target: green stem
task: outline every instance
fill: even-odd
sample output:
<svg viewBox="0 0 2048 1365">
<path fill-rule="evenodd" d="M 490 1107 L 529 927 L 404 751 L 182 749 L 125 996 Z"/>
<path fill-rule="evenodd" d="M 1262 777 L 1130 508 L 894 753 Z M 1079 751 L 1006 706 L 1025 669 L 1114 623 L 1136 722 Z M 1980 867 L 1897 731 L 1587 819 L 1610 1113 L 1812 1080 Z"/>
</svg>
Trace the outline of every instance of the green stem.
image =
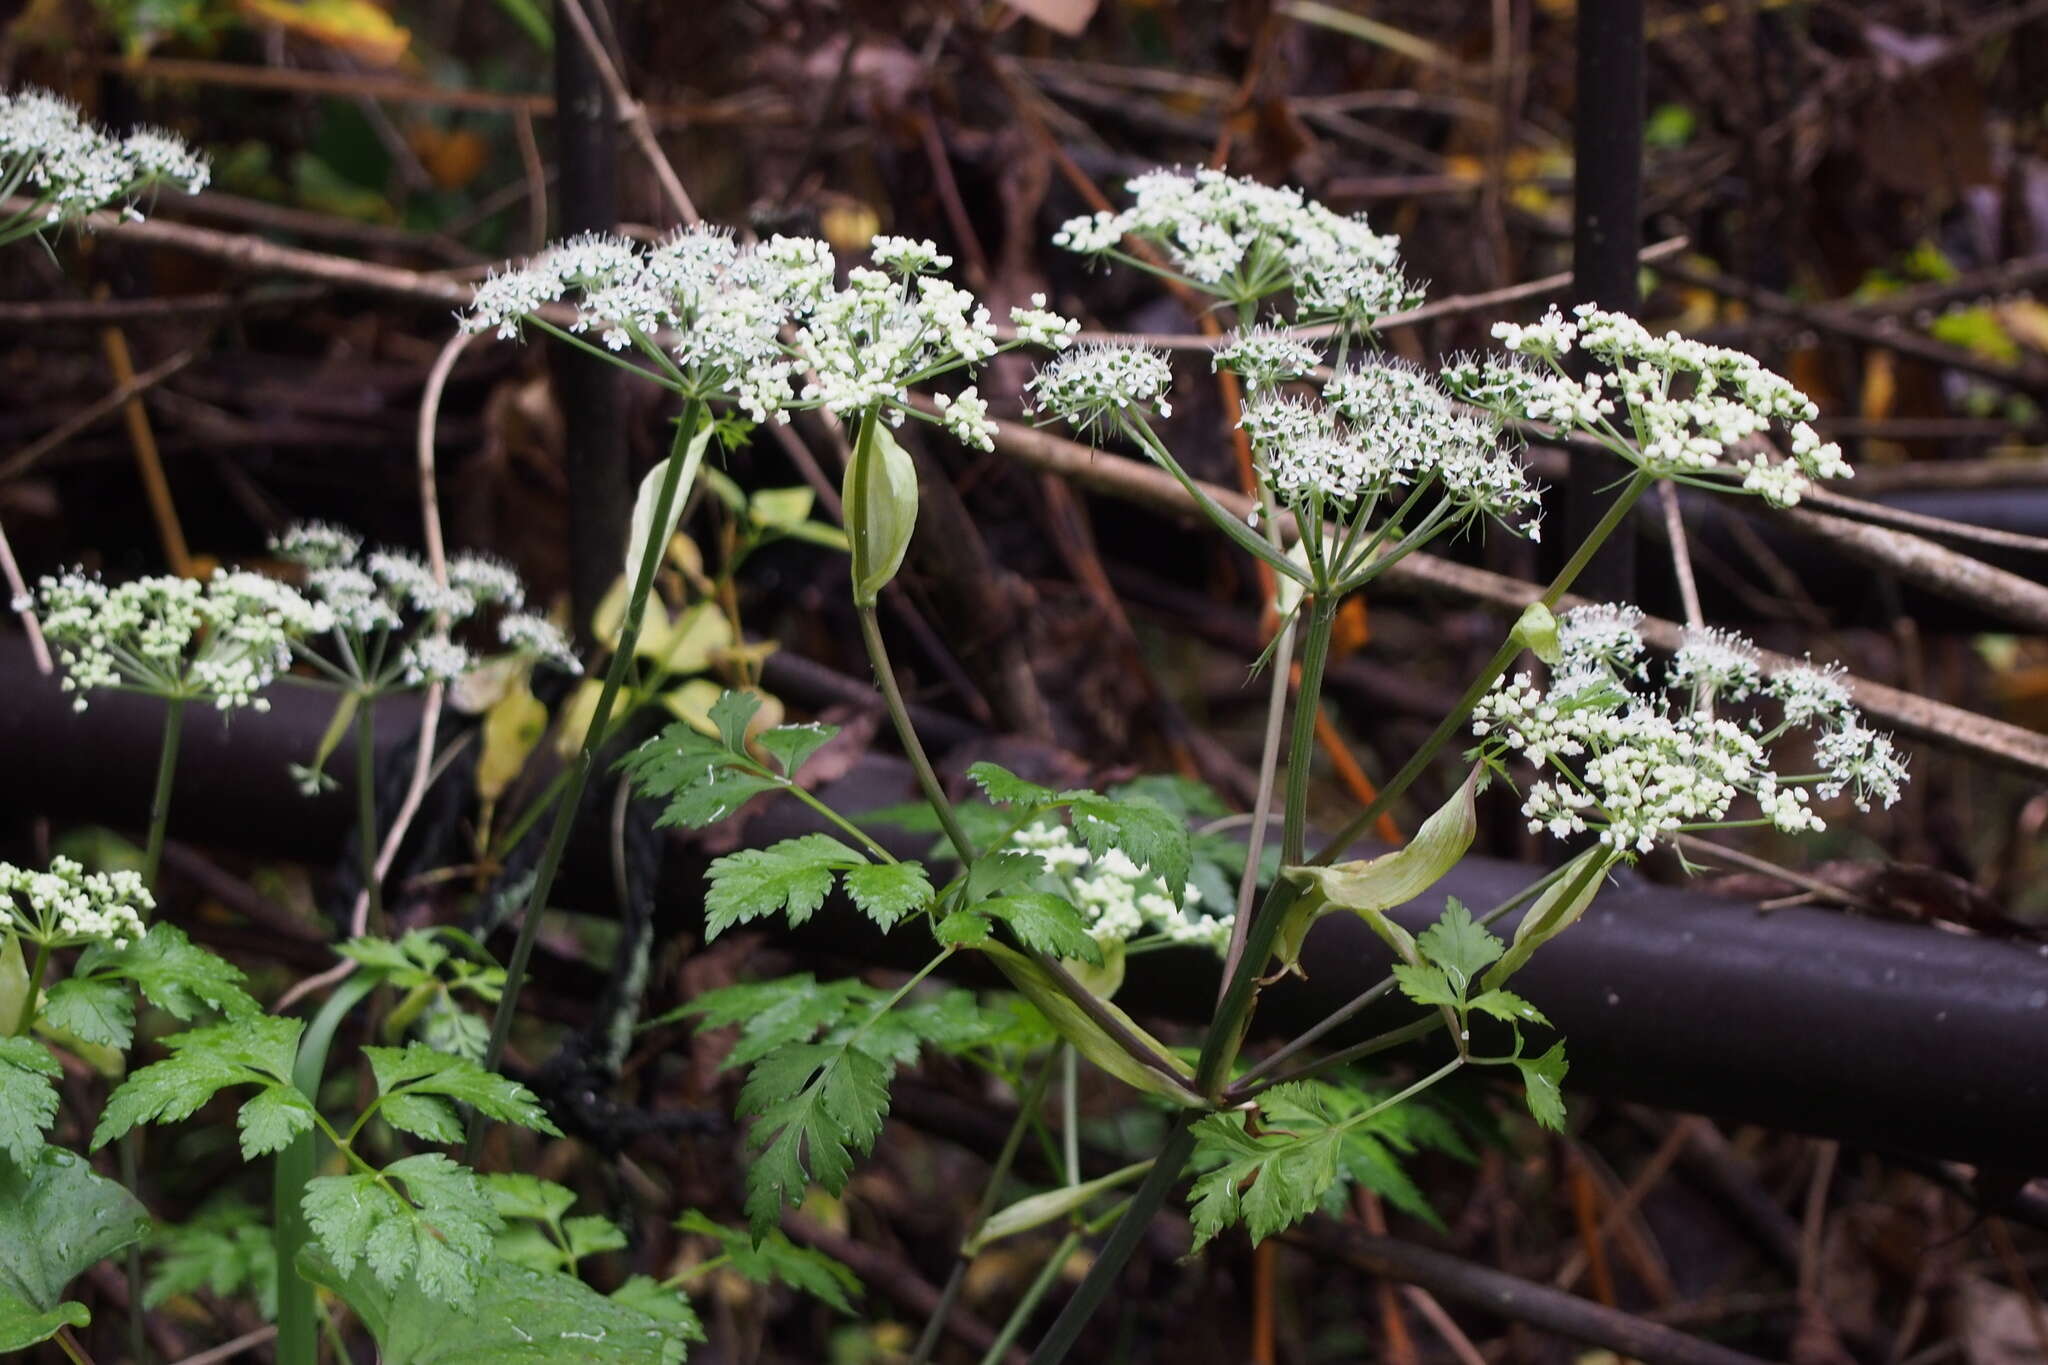
<svg viewBox="0 0 2048 1365">
<path fill-rule="evenodd" d="M 67 1359 L 77 1365 L 93 1365 L 92 1359 L 77 1341 L 68 1327 L 60 1327 L 54 1338 Z"/>
<path fill-rule="evenodd" d="M 51 950 L 47 943 L 39 942 L 28 978 L 25 993 L 12 1034 L 18 1037 L 27 1036 L 32 1028 L 37 1014 L 39 991 L 47 971 Z"/>
<path fill-rule="evenodd" d="M 168 703 L 162 735 L 158 767 L 152 799 L 142 875 L 143 882 L 153 894 L 157 891 L 157 877 L 167 828 L 173 786 L 184 716 L 184 700 L 173 700 Z"/>
<path fill-rule="evenodd" d="M 1081 1233 L 1077 1230 L 1067 1234 L 1055 1248 L 982 1357 L 981 1365 L 999 1365 L 1055 1281 L 1059 1273 L 1081 1243 Z"/>
<path fill-rule="evenodd" d="M 278 1264 L 278 1365 L 318 1365 L 319 1326 L 315 1287 L 296 1272 L 297 1255 L 311 1236 L 300 1201 L 317 1165 L 317 1139 L 313 1133 L 302 1133 L 275 1156 L 273 1178 L 273 1243 Z M 344 1019 L 377 983 L 369 973 L 358 973 L 339 984 L 302 1035 L 293 1075 L 295 1087 L 312 1103 L 317 1098 L 332 1040 Z"/>
<path fill-rule="evenodd" d="M 976 1237 L 992 1215 L 1023 1140 L 1033 1123 L 1058 1061 L 1049 1059 L 1020 1101 L 1017 1115 L 998 1153 L 962 1248 Z M 909 1365 L 928 1365 L 963 1286 L 972 1259 L 964 1251 L 955 1258 L 954 1266 L 909 1361 Z"/>
<path fill-rule="evenodd" d="M 1056 1365 L 1064 1359 L 1103 1299 L 1112 1288 L 1149 1223 L 1171 1193 L 1195 1145 L 1193 1125 L 1199 1115 L 1184 1110 L 1175 1116 L 1172 1128 L 1153 1165 L 1077 1289 L 1030 1358 L 1029 1365 Z"/>
<path fill-rule="evenodd" d="M 835 811 L 811 792 L 791 781 L 784 781 L 784 788 L 823 817 L 858 841 L 883 864 L 894 864 L 900 861 L 895 855 L 847 818 Z"/>
<path fill-rule="evenodd" d="M 1339 602 L 1334 596 L 1316 596 L 1312 601 L 1303 655 L 1301 680 L 1296 692 L 1294 718 L 1289 750 L 1281 852 L 1282 866 L 1299 864 L 1305 840 L 1306 806 L 1320 694 Z"/>
<path fill-rule="evenodd" d="M 363 698 L 359 703 L 355 726 L 357 745 L 356 775 L 361 874 L 368 899 L 368 915 L 366 923 L 374 930 L 383 924 L 383 912 L 380 880 L 377 869 L 378 849 L 375 785 L 374 698 Z"/>
<path fill-rule="evenodd" d="M 963 866 L 973 863 L 975 851 L 938 779 L 912 723 L 895 677 L 880 629 L 876 610 L 872 605 L 857 609 L 863 640 L 880 684 L 889 713 L 901 745 L 915 772 L 921 791 L 937 815 Z"/>
<path fill-rule="evenodd" d="M 689 449 L 695 433 L 708 414 L 702 400 L 690 399 L 679 422 L 649 527 L 647 543 L 638 548 L 638 566 L 628 606 L 598 700 L 560 802 L 526 903 L 482 1065 L 494 1071 L 502 1059 L 540 922 L 567 847 L 568 840 L 618 693 L 632 660 L 654 580 L 668 536 L 669 517 L 683 482 Z M 481 1113 L 471 1114 L 464 1154 L 473 1157 L 483 1124 Z"/>
<path fill-rule="evenodd" d="M 1448 1022 L 1442 1013 L 1432 1013 L 1416 1021 L 1339 1050 L 1281 1075 L 1258 1080 L 1245 1077 L 1225 1091 L 1226 1098 L 1235 1103 L 1250 1101 L 1276 1086 L 1310 1078 L 1354 1061 L 1416 1041 L 1445 1026 Z"/>
<path fill-rule="evenodd" d="M 1063 1157 L 1067 1186 L 1072 1187 L 1082 1183 L 1079 1143 L 1078 1100 L 1078 1062 L 1076 1050 L 1069 1042 L 1060 1047 L 1062 1074 Z"/>
</svg>

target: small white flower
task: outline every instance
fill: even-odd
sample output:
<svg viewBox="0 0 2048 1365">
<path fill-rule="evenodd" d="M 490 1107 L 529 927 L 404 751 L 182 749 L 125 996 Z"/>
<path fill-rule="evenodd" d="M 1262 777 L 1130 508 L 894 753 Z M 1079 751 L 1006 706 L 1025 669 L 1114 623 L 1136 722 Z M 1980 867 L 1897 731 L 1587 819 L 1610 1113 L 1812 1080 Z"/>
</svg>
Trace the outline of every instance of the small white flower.
<svg viewBox="0 0 2048 1365">
<path fill-rule="evenodd" d="M 573 674 L 580 674 L 583 670 L 570 641 L 562 631 L 546 618 L 530 613 L 505 615 L 499 622 L 499 638 L 502 643 L 521 653 L 527 654 Z"/>
<path fill-rule="evenodd" d="M 1322 362 L 1321 354 L 1315 346 L 1280 329 L 1268 327 L 1241 329 L 1228 344 L 1215 352 L 1211 367 L 1237 373 L 1253 391 L 1308 376 Z"/>
<path fill-rule="evenodd" d="M 409 684 L 451 683 L 458 680 L 475 662 L 466 649 L 445 636 L 429 635 L 416 640 L 407 646 L 403 655 L 404 677 Z"/>
<path fill-rule="evenodd" d="M 353 563 L 362 546 L 362 538 L 345 529 L 325 522 L 304 522 L 295 524 L 269 542 L 271 550 L 282 558 L 315 571 Z"/>
<path fill-rule="evenodd" d="M 1707 703 L 1722 695 L 1731 700 L 1742 700 L 1755 689 L 1760 677 L 1759 652 L 1753 644 L 1731 630 L 1687 626 L 1668 675 L 1671 686 L 1693 688 L 1696 697 Z"/>
<path fill-rule="evenodd" d="M 928 240 L 879 235 L 872 238 L 870 256 L 877 265 L 903 275 L 916 275 L 948 269 L 953 263 L 953 257 L 940 253 L 935 243 Z"/>
<path fill-rule="evenodd" d="M 1073 348 L 1042 367 L 1028 385 L 1033 410 L 1064 419 L 1083 433 L 1104 422 L 1115 427 L 1150 410 L 1169 417 L 1173 372 L 1160 353 L 1143 347 L 1097 344 Z"/>
<path fill-rule="evenodd" d="M 986 451 L 994 450 L 993 439 L 997 431 L 996 424 L 987 417 L 988 406 L 971 385 L 956 397 L 944 394 L 934 395 L 934 405 L 939 409 L 941 424 L 964 445 Z"/>
<path fill-rule="evenodd" d="M 522 605 L 524 600 L 524 586 L 515 570 L 504 561 L 491 556 L 466 552 L 449 560 L 447 571 L 451 586 L 462 591 L 479 603 L 500 605 L 515 609 Z"/>
<path fill-rule="evenodd" d="M 103 942 L 118 950 L 144 934 L 143 916 L 155 906 L 139 875 L 129 870 L 87 874 L 77 861 L 58 855 L 43 873 L 0 862 L 0 930 L 55 949 Z"/>
<path fill-rule="evenodd" d="M 1030 307 L 1013 307 L 1011 311 L 1012 324 L 1020 341 L 1061 351 L 1069 346 L 1080 329 L 1080 321 L 1064 317 L 1047 309 L 1047 296 L 1036 292 L 1030 298 Z"/>
</svg>

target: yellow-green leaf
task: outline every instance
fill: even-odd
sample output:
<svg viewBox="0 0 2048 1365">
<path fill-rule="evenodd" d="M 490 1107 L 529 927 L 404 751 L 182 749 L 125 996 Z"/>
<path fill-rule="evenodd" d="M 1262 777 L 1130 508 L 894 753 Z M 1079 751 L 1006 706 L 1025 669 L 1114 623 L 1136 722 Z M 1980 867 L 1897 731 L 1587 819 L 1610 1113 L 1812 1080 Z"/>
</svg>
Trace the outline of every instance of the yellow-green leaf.
<svg viewBox="0 0 2048 1365">
<path fill-rule="evenodd" d="M 477 795 L 486 802 L 495 802 L 522 770 L 527 759 L 544 735 L 548 724 L 548 710 L 529 690 L 523 678 L 514 682 L 486 714 L 482 725 L 483 745 L 476 772 Z"/>
<path fill-rule="evenodd" d="M 1603 844 L 1596 844 L 1567 863 L 1551 886 L 1522 917 L 1506 954 L 1481 977 L 1481 987 L 1490 990 L 1501 985 L 1527 962 L 1536 949 L 1578 920 L 1603 888 L 1608 869 L 1622 856 Z"/>
<path fill-rule="evenodd" d="M 856 606 L 872 606 L 883 588 L 898 572 L 915 527 L 920 502 L 915 464 L 878 417 L 870 413 L 844 477 L 843 499 L 852 545 L 852 574 Z"/>
<path fill-rule="evenodd" d="M 1363 918 L 1404 963 L 1420 960 L 1412 936 L 1384 913 L 1418 898 L 1463 858 L 1477 831 L 1475 800 L 1480 769 L 1476 764 L 1458 790 L 1427 820 L 1406 846 L 1375 858 L 1323 867 L 1305 866 L 1284 869 L 1283 875 L 1303 889 L 1280 926 L 1274 949 L 1284 968 L 1300 973 L 1299 954 L 1308 931 L 1322 915 L 1335 908 L 1349 909 Z"/>
<path fill-rule="evenodd" d="M 1148 1159 L 1127 1166 L 1097 1179 L 1044 1192 L 1021 1200 L 992 1215 L 963 1249 L 965 1255 L 973 1256 L 990 1243 L 1034 1229 L 1080 1209 L 1101 1193 L 1118 1187 L 1149 1170 L 1154 1161 Z"/>
</svg>

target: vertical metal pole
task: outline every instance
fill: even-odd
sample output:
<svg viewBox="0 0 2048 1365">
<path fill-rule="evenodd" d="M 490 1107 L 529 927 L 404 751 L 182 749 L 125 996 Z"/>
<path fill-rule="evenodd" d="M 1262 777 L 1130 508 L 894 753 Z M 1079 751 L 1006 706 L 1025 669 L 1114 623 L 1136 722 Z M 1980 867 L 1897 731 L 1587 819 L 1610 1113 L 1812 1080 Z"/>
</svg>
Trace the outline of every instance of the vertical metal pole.
<svg viewBox="0 0 2048 1365">
<path fill-rule="evenodd" d="M 561 345 L 550 348 L 550 364 L 565 423 L 573 619 L 578 640 L 588 644 L 591 617 L 624 563 L 631 490 L 627 464 L 622 373 L 616 366 Z M 557 235 L 615 231 L 618 222 L 617 117 L 587 51 L 557 5 L 555 15 L 556 146 L 559 162 Z M 583 0 L 594 8 L 606 0 Z"/>
<path fill-rule="evenodd" d="M 1576 66 L 1573 272 L 1575 300 L 1630 312 L 1639 304 L 1637 277 L 1641 237 L 1641 192 L 1645 106 L 1645 46 L 1643 0 L 1579 0 Z M 1564 546 L 1576 546 L 1602 518 L 1625 471 L 1614 459 L 1599 452 L 1575 448 L 1570 451 Z M 1636 540 L 1625 527 L 1611 538 L 1580 577 L 1577 592 L 1597 600 L 1634 600 L 1636 585 Z"/>
</svg>

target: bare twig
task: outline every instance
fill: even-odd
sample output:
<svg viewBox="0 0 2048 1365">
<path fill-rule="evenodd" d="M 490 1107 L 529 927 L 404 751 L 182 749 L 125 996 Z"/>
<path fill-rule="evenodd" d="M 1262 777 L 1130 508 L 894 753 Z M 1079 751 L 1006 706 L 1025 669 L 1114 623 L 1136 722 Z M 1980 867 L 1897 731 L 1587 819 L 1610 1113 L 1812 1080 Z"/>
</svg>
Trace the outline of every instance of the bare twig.
<svg viewBox="0 0 2048 1365">
<path fill-rule="evenodd" d="M 2048 586 L 1991 565 L 1916 535 L 1801 507 L 1778 509 L 1776 515 L 1796 529 L 1822 540 L 1844 554 L 1890 572 L 1925 589 L 2036 630 L 2048 630 Z"/>
<path fill-rule="evenodd" d="M 269 1342 L 277 1336 L 277 1328 L 273 1325 L 266 1325 L 246 1333 L 220 1345 L 184 1358 L 174 1365 L 219 1365 Z"/>
<path fill-rule="evenodd" d="M 12 604 L 23 625 L 37 669 L 45 677 L 53 672 L 53 661 L 33 608 L 32 600 L 4 530 L 4 525 L 0 525 L 0 575 L 4 580 Z"/>
<path fill-rule="evenodd" d="M 1983 715 L 1859 677 L 1846 678 L 1859 708 L 1903 733 L 2040 778 L 2048 775 L 2048 736 Z M 1037 467 L 1052 470 L 1100 491 L 1186 518 L 1196 515 L 1188 495 L 1169 474 L 1149 464 L 1103 452 L 1021 424 L 998 421 L 995 441 L 999 451 Z M 1381 582 L 1414 590 L 1445 592 L 1518 612 L 1541 596 L 1540 586 L 1417 551 L 1389 567 Z M 1680 646 L 1681 626 L 1662 618 L 1646 617 L 1641 628 L 1650 646 L 1668 652 Z M 1240 493 L 1214 485 L 1202 485 L 1207 495 L 1236 516 L 1248 515 L 1252 503 Z M 1805 662 L 1767 651 L 1760 653 L 1761 668 L 1768 676 Z"/>
<path fill-rule="evenodd" d="M 1289 1239 L 1336 1257 L 1363 1271 L 1419 1285 L 1440 1298 L 1463 1303 L 1497 1318 L 1529 1324 L 1570 1339 L 1602 1347 L 1649 1365 L 1762 1365 L 1756 1358 L 1530 1281 L 1394 1238 L 1376 1236 L 1321 1220 L 1305 1232 L 1285 1234 Z"/>
<path fill-rule="evenodd" d="M 203 343 L 181 351 L 138 374 L 133 374 L 110 391 L 11 456 L 0 467 L 0 482 L 24 475 L 50 453 L 152 388 L 172 377 L 195 360 L 204 348 Z"/>
<path fill-rule="evenodd" d="M 1694 628 L 1703 627 L 1704 621 L 1681 509 L 1675 485 L 1668 479 L 1658 484 L 1662 512 L 1669 542 L 1674 574 L 1677 581 L 1687 625 Z"/>
</svg>

